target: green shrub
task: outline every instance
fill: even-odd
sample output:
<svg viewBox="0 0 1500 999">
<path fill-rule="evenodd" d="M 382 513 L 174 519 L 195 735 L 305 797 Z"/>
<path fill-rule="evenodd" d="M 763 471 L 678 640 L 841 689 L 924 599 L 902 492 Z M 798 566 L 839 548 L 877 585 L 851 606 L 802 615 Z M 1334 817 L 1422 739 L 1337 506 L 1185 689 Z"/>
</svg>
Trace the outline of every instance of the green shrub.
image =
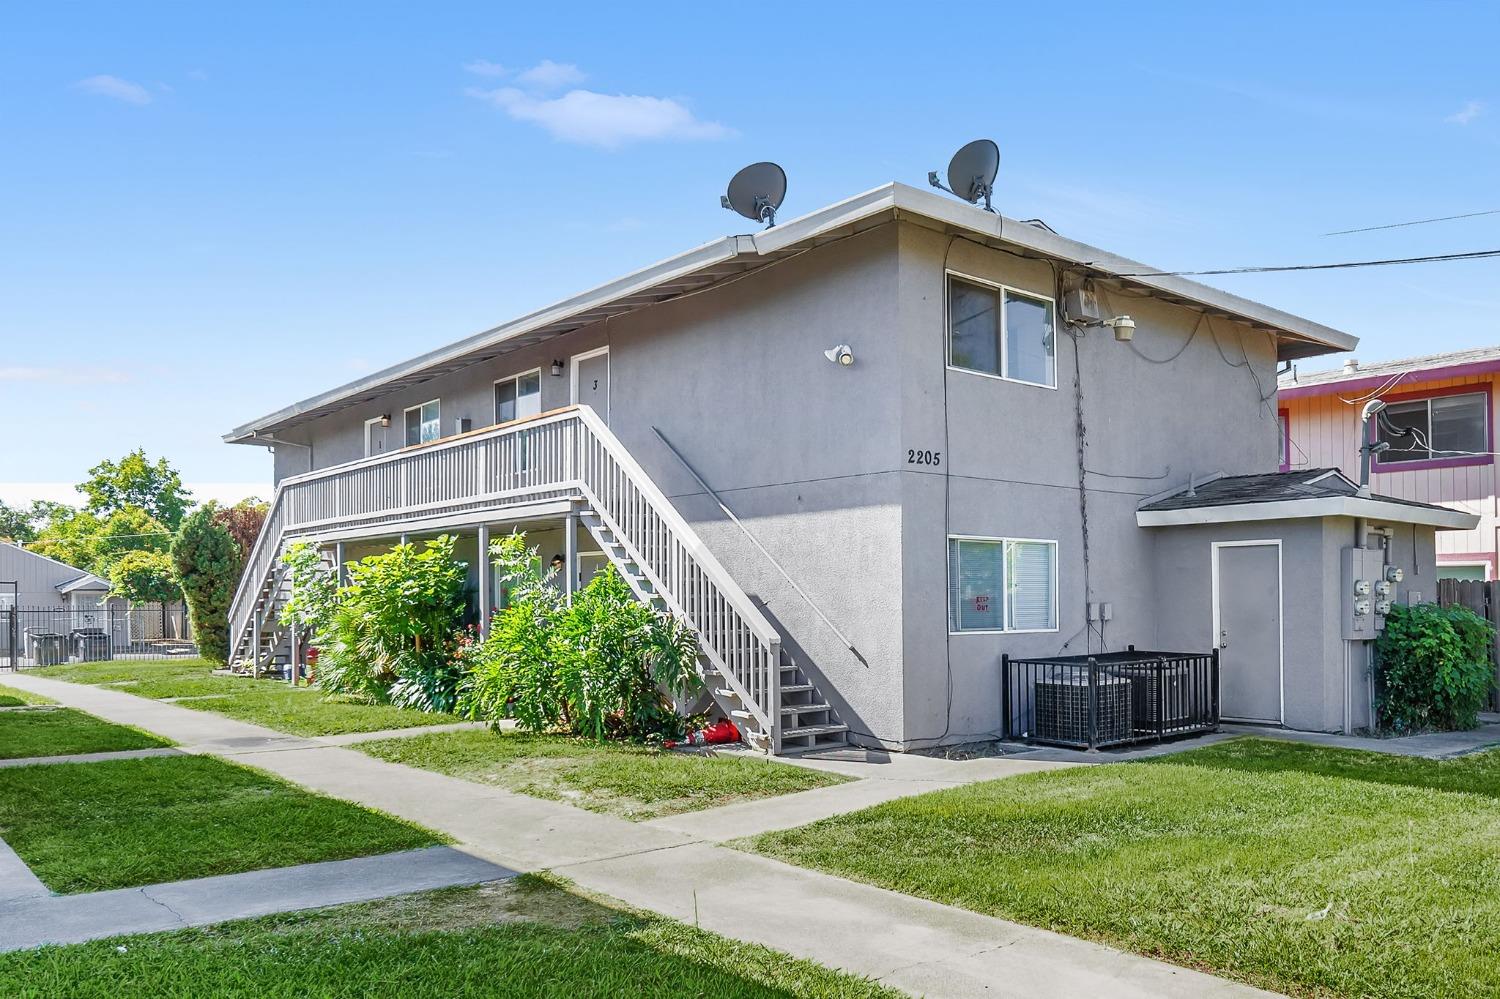
<svg viewBox="0 0 1500 999">
<path fill-rule="evenodd" d="M 241 549 L 226 529 L 215 521 L 216 507 L 211 503 L 196 510 L 185 518 L 171 544 L 171 558 L 189 610 L 193 637 L 203 658 L 220 665 L 228 660 L 228 615 L 242 568 L 243 557 Z"/>
<path fill-rule="evenodd" d="M 454 538 L 443 536 L 426 543 L 421 550 L 409 544 L 349 564 L 350 584 L 339 591 L 338 603 L 325 630 L 317 639 L 321 650 L 317 671 L 317 683 L 330 692 L 358 694 L 374 700 L 426 711 L 452 711 L 460 675 L 457 640 L 465 611 L 466 566 L 453 557 Z"/>
<path fill-rule="evenodd" d="M 1458 606 L 1445 608 L 1430 604 L 1408 606 L 1396 604 L 1387 617 L 1385 629 L 1377 643 L 1377 715 L 1381 728 L 1401 733 L 1429 730 L 1474 729 L 1494 683 L 1494 672 L 1490 657 L 1493 627 L 1473 612 Z"/>
<path fill-rule="evenodd" d="M 536 550 L 526 548 L 523 535 L 514 534 L 496 543 L 493 553 L 510 594 L 508 606 L 494 617 L 489 637 L 470 654 L 459 710 L 471 718 L 493 722 L 513 716 L 523 729 L 535 732 L 559 729 L 601 740 L 612 737 L 639 739 L 680 737 L 683 723 L 671 699 L 701 690 L 695 634 L 682 620 L 637 602 L 625 581 L 610 567 L 601 572 L 569 604 L 541 567 Z"/>
<path fill-rule="evenodd" d="M 278 613 L 278 621 L 284 626 L 295 628 L 315 641 L 329 632 L 339 600 L 337 571 L 324 562 L 318 545 L 308 542 L 299 542 L 290 546 L 281 558 L 289 573 L 288 594 Z"/>
</svg>

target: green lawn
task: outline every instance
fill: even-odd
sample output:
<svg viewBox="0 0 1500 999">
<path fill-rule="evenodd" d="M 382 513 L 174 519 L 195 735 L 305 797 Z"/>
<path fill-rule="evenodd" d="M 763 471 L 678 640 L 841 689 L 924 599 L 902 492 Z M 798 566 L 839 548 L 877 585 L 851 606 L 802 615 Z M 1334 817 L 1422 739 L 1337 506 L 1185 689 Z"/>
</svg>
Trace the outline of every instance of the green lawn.
<svg viewBox="0 0 1500 999">
<path fill-rule="evenodd" d="M 1144 762 L 1030 774 L 901 800 L 753 840 L 748 846 L 771 856 L 932 899 L 1088 938 L 1302 996 L 1421 997 L 1500 995 L 1500 751 L 1441 763 L 1247 738 Z"/>
<path fill-rule="evenodd" d="M 355 747 L 379 758 L 548 799 L 560 800 L 594 811 L 640 820 L 841 783 L 848 778 L 756 758 L 733 756 L 707 756 L 615 744 L 598 744 L 578 738 L 468 729 L 359 743 Z"/>
<path fill-rule="evenodd" d="M 0 712 L 0 760 L 142 749 L 169 746 L 170 742 L 133 728 L 110 723 L 79 711 L 63 708 L 44 708 L 35 710 Z"/>
<path fill-rule="evenodd" d="M 215 674 L 207 663 L 197 658 L 154 661 L 119 661 L 68 664 L 34 670 L 37 675 L 72 682 L 104 686 L 152 699 L 179 699 L 182 707 L 214 712 L 295 735 L 313 736 L 376 731 L 453 723 L 454 717 L 324 696 L 317 688 L 292 687 L 281 681 Z"/>
<path fill-rule="evenodd" d="M 115 999 L 129 995 L 182 999 L 361 999 L 374 996 L 407 999 L 538 997 L 545 999 L 613 999 L 617 997 L 714 997 L 718 999 L 789 999 L 801 997 L 896 999 L 898 992 L 758 946 L 733 941 L 663 918 L 603 906 L 543 877 L 523 876 L 510 882 L 224 924 L 203 929 L 118 938 L 79 945 L 0 955 L 0 979 L 13 999 Z"/>
<path fill-rule="evenodd" d="M 52 699 L 16 688 L 0 685 L 0 708 L 42 705 L 46 705 L 55 703 Z"/>
<path fill-rule="evenodd" d="M 40 765 L 0 769 L 0 835 L 51 890 L 65 893 L 93 891 L 383 853 L 434 844 L 440 838 L 419 827 L 337 800 L 308 792 L 261 772 L 203 756 L 172 756 L 78 764 Z"/>
</svg>

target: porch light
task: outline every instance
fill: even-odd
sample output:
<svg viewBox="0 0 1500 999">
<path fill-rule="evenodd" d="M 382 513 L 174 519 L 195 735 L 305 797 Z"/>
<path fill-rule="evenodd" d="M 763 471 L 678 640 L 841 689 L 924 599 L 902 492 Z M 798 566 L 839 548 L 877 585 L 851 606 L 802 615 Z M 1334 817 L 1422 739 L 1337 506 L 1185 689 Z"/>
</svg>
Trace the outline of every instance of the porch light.
<svg viewBox="0 0 1500 999">
<path fill-rule="evenodd" d="M 563 374 L 564 366 L 564 362 L 561 360 L 554 360 L 551 362 L 550 371 L 552 376 L 559 377 Z"/>
<path fill-rule="evenodd" d="M 390 427 L 391 418 L 389 414 L 385 414 L 380 417 L 380 425 L 383 429 Z"/>
</svg>

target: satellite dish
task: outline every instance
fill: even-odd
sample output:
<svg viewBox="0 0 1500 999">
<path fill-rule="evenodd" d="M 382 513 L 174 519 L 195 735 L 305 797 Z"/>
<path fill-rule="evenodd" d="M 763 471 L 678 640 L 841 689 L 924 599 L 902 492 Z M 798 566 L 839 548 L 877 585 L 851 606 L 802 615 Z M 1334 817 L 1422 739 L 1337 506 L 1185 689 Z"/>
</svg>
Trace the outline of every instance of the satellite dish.
<svg viewBox="0 0 1500 999">
<path fill-rule="evenodd" d="M 775 215 L 786 195 L 787 179 L 784 170 L 774 162 L 758 162 L 741 169 L 730 181 L 727 194 L 721 197 L 721 206 L 754 221 L 766 222 L 767 228 L 775 225 Z"/>
<path fill-rule="evenodd" d="M 974 205 L 983 199 L 985 210 L 992 211 L 991 196 L 999 165 L 999 150 L 996 143 L 989 139 L 977 139 L 965 145 L 952 157 L 947 172 L 948 187 L 939 182 L 937 171 L 929 172 L 929 182 L 932 186 L 948 191 Z"/>
</svg>

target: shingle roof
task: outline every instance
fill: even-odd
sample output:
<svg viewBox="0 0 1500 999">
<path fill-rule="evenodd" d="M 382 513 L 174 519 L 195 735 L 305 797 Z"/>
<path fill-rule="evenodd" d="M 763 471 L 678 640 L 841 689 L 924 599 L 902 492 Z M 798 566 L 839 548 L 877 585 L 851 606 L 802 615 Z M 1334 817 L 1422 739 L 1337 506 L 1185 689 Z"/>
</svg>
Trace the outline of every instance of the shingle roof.
<svg viewBox="0 0 1500 999">
<path fill-rule="evenodd" d="M 1454 352 L 1433 354 L 1368 364 L 1360 364 L 1351 370 L 1343 368 L 1308 373 L 1298 372 L 1295 378 L 1285 378 L 1278 384 L 1282 390 L 1366 379 L 1388 377 L 1415 372 L 1489 362 L 1500 362 L 1500 346 L 1489 346 Z"/>
<path fill-rule="evenodd" d="M 1359 486 L 1336 468 L 1314 468 L 1294 471 L 1220 477 L 1198 485 L 1192 490 L 1195 495 L 1188 495 L 1187 487 L 1171 495 L 1142 505 L 1139 509 L 1143 511 L 1163 511 L 1249 504 L 1348 497 L 1357 495 Z M 1373 494 L 1368 499 L 1425 509 L 1442 510 L 1446 508 L 1420 502 Z"/>
</svg>

